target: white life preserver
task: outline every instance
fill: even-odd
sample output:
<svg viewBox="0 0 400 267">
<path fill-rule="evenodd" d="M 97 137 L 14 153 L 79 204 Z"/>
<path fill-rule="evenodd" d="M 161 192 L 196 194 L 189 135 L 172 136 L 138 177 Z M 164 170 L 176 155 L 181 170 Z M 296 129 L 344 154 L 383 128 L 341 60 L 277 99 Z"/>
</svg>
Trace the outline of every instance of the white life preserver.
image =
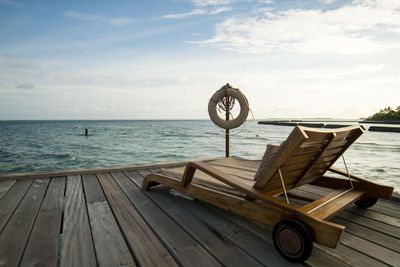
<svg viewBox="0 0 400 267">
<path fill-rule="evenodd" d="M 213 123 L 220 127 L 224 129 L 231 129 L 236 128 L 243 124 L 246 120 L 249 112 L 249 106 L 247 98 L 244 95 L 239 89 L 231 88 L 224 88 L 224 87 L 215 92 L 209 101 L 208 108 L 208 112 L 211 119 Z M 239 102 L 240 106 L 240 113 L 235 119 L 226 121 L 228 120 L 223 119 L 218 115 L 217 110 L 217 106 L 220 100 L 222 100 L 226 95 L 230 97 L 234 98 Z"/>
</svg>

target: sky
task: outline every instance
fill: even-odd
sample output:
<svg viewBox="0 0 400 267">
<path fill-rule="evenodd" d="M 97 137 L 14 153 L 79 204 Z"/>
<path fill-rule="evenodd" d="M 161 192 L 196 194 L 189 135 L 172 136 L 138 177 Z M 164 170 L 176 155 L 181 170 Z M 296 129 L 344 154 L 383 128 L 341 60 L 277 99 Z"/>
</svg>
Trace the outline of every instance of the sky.
<svg viewBox="0 0 400 267">
<path fill-rule="evenodd" d="M 246 95 L 255 118 L 334 118 L 355 119 L 369 116 L 387 106 L 400 107 L 400 0 L 185 0 L 141 1 L 109 0 L 89 1 L 0 0 L 0 120 L 31 119 L 208 119 L 207 108 L 209 98 L 215 91 L 228 82 Z"/>
</svg>

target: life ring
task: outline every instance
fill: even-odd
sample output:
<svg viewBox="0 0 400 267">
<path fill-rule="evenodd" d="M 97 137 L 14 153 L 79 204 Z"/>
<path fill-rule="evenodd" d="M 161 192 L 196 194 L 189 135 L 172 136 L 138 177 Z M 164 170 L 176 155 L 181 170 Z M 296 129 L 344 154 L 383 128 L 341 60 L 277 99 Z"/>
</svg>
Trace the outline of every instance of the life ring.
<svg viewBox="0 0 400 267">
<path fill-rule="evenodd" d="M 208 111 L 210 118 L 214 124 L 224 129 L 231 129 L 236 128 L 242 125 L 246 121 L 249 111 L 249 106 L 247 98 L 244 95 L 239 89 L 223 87 L 216 92 L 215 92 L 213 96 L 210 98 L 208 106 Z M 217 113 L 217 104 L 226 96 L 230 97 L 235 98 L 235 100 L 239 102 L 240 106 L 240 113 L 235 119 L 231 120 L 225 120 L 219 117 Z"/>
</svg>

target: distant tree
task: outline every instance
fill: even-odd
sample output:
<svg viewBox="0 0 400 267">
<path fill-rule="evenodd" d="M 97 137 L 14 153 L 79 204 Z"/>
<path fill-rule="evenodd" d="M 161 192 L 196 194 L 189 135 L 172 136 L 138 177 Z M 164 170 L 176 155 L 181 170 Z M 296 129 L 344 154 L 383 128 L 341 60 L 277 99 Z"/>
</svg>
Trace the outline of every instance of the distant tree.
<svg viewBox="0 0 400 267">
<path fill-rule="evenodd" d="M 389 120 L 400 120 L 400 107 L 399 105 L 396 109 L 392 109 L 390 106 L 383 109 L 369 117 L 368 116 L 368 120 L 378 121 Z"/>
</svg>

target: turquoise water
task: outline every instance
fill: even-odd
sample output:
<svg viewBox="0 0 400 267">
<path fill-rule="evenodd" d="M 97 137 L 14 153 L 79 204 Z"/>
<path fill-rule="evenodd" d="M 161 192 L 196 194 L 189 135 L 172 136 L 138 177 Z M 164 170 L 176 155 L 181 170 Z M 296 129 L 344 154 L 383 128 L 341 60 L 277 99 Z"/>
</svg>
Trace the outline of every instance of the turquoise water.
<svg viewBox="0 0 400 267">
<path fill-rule="evenodd" d="M 198 121 L 0 121 L 0 174 L 36 171 L 50 171 L 66 169 L 105 167 L 116 165 L 123 165 L 184 160 L 224 156 L 225 145 L 223 132 L 209 121 L 205 120 Z M 345 154 L 346 161 L 351 172 L 371 180 L 394 186 L 396 191 L 400 193 L 400 133 L 365 132 Z M 266 144 L 273 143 L 277 144 L 286 139 L 293 127 L 259 125 L 254 121 L 247 123 L 246 128 L 240 132 L 236 130 L 231 138 L 231 154 L 251 159 L 261 159 Z M 343 168 L 343 163 L 339 160 L 335 167 Z M 83 136 L 85 128 L 89 129 L 89 136 Z"/>
</svg>

